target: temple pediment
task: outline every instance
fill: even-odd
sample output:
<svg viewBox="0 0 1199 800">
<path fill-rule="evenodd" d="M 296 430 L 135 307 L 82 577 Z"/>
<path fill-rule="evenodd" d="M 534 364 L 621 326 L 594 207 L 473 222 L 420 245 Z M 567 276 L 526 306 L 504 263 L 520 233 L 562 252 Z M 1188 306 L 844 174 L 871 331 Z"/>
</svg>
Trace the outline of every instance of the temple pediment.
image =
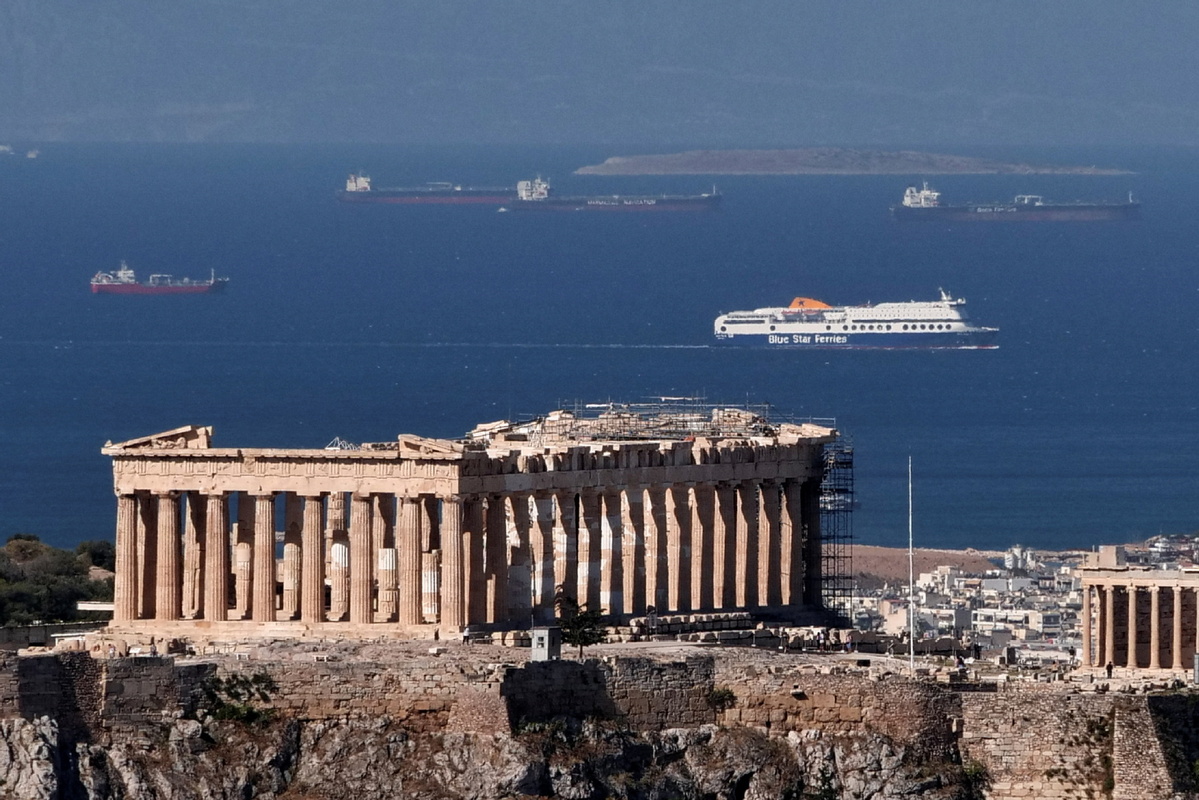
<svg viewBox="0 0 1199 800">
<path fill-rule="evenodd" d="M 211 445 L 212 427 L 190 425 L 118 443 L 107 442 L 104 447 L 104 451 L 113 450 L 176 449 L 208 449 Z"/>
</svg>

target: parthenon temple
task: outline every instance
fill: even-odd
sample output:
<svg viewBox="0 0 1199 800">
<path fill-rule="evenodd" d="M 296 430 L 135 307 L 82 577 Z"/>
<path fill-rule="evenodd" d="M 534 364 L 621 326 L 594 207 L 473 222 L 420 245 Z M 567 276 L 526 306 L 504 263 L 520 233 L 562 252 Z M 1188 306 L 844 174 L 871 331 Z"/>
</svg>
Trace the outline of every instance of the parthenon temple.
<svg viewBox="0 0 1199 800">
<path fill-rule="evenodd" d="M 1080 571 L 1082 588 L 1082 643 L 1081 664 L 1085 667 L 1113 665 L 1120 668 L 1161 670 L 1190 670 L 1194 668 L 1199 647 L 1199 569 L 1162 570 L 1127 563 L 1123 547 L 1103 545 L 1097 553 L 1089 554 L 1087 562 Z"/>
<path fill-rule="evenodd" d="M 755 609 L 783 618 L 822 607 L 821 492 L 825 447 L 839 438 L 835 428 L 812 424 L 774 424 L 744 409 L 712 408 L 682 421 L 615 408 L 590 417 L 561 410 L 530 422 L 481 425 L 458 441 L 401 435 L 395 441 L 352 445 L 337 440 L 325 449 L 213 448 L 210 427 L 187 426 L 102 448 L 112 458 L 117 502 L 114 627 L 164 631 L 210 630 L 240 634 L 320 630 L 351 635 L 444 635 L 475 626 L 503 629 L 550 623 L 562 595 L 621 619 L 641 615 Z"/>
</svg>

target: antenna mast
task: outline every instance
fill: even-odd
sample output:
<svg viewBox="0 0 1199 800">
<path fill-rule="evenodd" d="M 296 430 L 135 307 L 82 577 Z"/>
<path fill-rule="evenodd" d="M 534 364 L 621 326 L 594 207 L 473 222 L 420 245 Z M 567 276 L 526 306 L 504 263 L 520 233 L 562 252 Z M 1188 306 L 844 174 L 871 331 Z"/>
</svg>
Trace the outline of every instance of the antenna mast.
<svg viewBox="0 0 1199 800">
<path fill-rule="evenodd" d="M 909 664 L 911 675 L 915 675 L 914 657 L 915 653 L 916 618 L 914 584 L 913 518 L 912 505 L 912 459 L 909 455 L 908 464 L 908 521 L 909 545 L 908 549 L 909 561 Z"/>
</svg>

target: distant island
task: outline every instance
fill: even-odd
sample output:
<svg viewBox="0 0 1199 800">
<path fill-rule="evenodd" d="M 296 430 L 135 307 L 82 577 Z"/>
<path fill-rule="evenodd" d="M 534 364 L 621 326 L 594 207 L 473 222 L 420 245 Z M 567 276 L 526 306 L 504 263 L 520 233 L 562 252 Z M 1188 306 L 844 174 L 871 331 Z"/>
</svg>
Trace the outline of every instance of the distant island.
<svg viewBox="0 0 1199 800">
<path fill-rule="evenodd" d="M 808 174 L 874 175 L 999 174 L 1117 175 L 1132 174 L 1127 170 L 1095 166 L 1073 166 L 1004 162 L 989 159 L 914 151 L 887 151 L 826 147 L 773 150 L 699 150 L 668 154 L 611 157 L 601 164 L 581 167 L 574 172 L 580 175 L 669 175 L 698 174 L 703 175 Z"/>
</svg>

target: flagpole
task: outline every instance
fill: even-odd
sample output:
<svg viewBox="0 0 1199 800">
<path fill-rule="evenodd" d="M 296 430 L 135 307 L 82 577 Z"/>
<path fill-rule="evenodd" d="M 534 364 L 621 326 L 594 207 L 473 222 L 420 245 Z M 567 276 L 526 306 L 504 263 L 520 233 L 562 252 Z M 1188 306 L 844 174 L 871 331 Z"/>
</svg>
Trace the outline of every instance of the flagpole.
<svg viewBox="0 0 1199 800">
<path fill-rule="evenodd" d="M 909 566 L 909 665 L 911 674 L 915 676 L 915 666 L 914 662 L 915 648 L 916 624 L 914 583 L 913 517 L 912 504 L 912 460 L 909 454 L 908 465 L 908 528 L 909 540 L 908 544 Z"/>
</svg>

